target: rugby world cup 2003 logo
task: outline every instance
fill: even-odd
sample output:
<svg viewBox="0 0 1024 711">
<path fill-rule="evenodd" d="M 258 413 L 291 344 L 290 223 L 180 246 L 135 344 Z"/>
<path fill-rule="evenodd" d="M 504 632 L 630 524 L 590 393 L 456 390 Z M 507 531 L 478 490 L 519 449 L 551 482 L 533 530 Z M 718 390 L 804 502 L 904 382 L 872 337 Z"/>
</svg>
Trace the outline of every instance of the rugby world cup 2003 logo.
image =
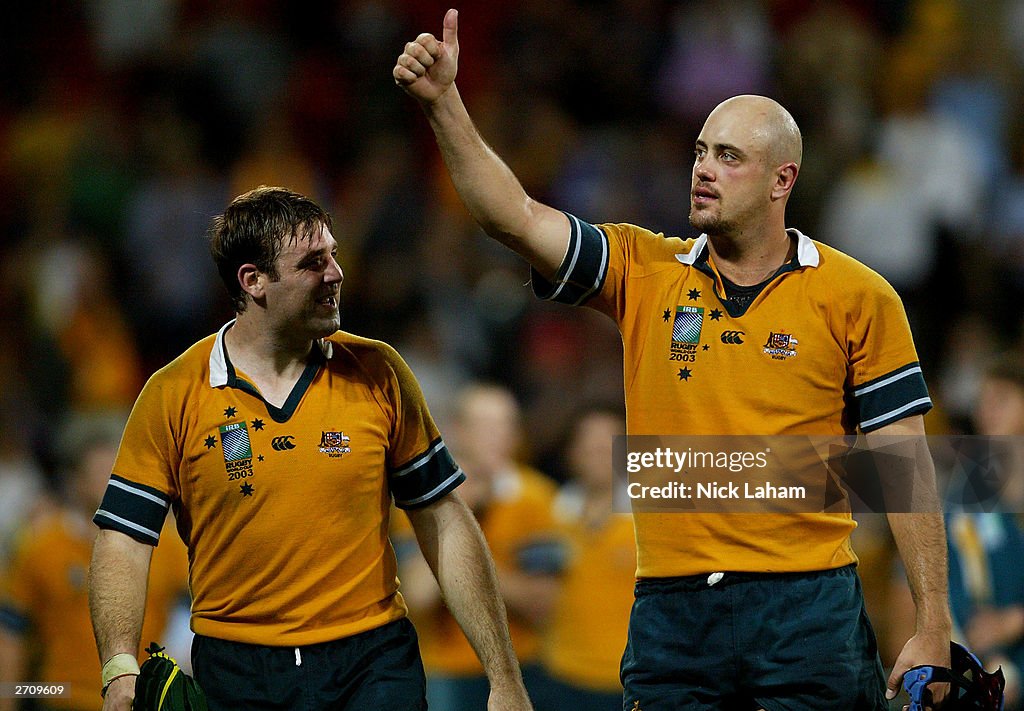
<svg viewBox="0 0 1024 711">
<path fill-rule="evenodd" d="M 677 361 L 694 362 L 700 341 L 701 334 L 704 318 L 704 308 L 691 306 L 677 305 L 673 321 L 672 334 L 669 357 L 669 361 Z"/>
<path fill-rule="evenodd" d="M 350 439 L 344 432 L 338 431 L 322 431 L 322 437 L 318 448 L 321 453 L 326 454 L 332 458 L 339 458 L 352 451 L 349 445 Z"/>
<path fill-rule="evenodd" d="M 220 426 L 219 429 L 225 466 L 229 481 L 247 478 L 253 475 L 253 454 L 249 434 L 245 423 L 241 422 Z"/>
</svg>

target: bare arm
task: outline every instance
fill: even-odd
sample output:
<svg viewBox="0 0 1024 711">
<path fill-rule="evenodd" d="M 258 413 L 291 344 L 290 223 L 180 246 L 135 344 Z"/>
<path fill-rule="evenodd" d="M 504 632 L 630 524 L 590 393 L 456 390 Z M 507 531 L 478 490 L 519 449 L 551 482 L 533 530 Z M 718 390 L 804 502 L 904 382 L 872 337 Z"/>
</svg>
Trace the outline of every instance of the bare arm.
<svg viewBox="0 0 1024 711">
<path fill-rule="evenodd" d="M 100 530 L 94 545 L 89 578 L 89 597 L 92 622 L 101 664 L 117 654 L 125 653 L 135 657 L 138 651 L 145 607 L 148 573 L 153 547 L 135 540 L 124 534 L 110 530 Z M 111 682 L 104 700 L 104 711 L 118 709 L 129 710 L 134 696 L 135 676 L 125 676 Z"/>
<path fill-rule="evenodd" d="M 408 512 L 423 555 L 436 577 L 446 604 L 462 628 L 480 660 L 491 684 L 489 711 L 528 711 L 532 708 L 523 685 L 518 662 L 512 648 L 504 604 L 499 591 L 493 564 L 481 531 L 470 509 L 453 493 L 428 506 Z"/>
<path fill-rule="evenodd" d="M 511 170 L 483 140 L 473 123 L 454 84 L 458 59 L 458 12 L 450 9 L 444 19 L 443 43 L 427 32 L 406 45 L 392 72 L 396 83 L 420 102 L 434 132 L 443 158 L 458 192 L 470 213 L 489 235 L 526 258 L 548 280 L 554 277 L 568 248 L 570 225 L 564 214 L 529 197 Z"/>
<path fill-rule="evenodd" d="M 546 622 L 552 611 L 559 587 L 559 582 L 555 576 L 525 573 L 517 569 L 498 568 L 495 563 L 500 594 L 504 600 L 509 614 L 533 627 L 539 627 Z M 422 615 L 429 614 L 443 603 L 437 582 L 429 565 L 421 555 L 413 554 L 400 562 L 399 570 L 402 586 L 402 594 L 410 608 Z"/>
<path fill-rule="evenodd" d="M 904 673 L 912 666 L 923 664 L 948 666 L 952 623 L 948 600 L 948 573 L 945 528 L 936 486 L 934 465 L 927 447 L 923 418 L 919 415 L 906 418 L 870 433 L 866 437 L 869 448 L 882 448 L 914 464 L 913 512 L 887 512 L 887 518 L 903 563 L 916 610 L 915 633 L 905 645 L 897 659 L 888 680 L 889 695 L 895 696 Z M 933 689 L 937 701 L 945 695 L 942 689 Z M 900 471 L 894 475 L 905 476 L 910 472 Z"/>
<path fill-rule="evenodd" d="M 399 576 L 401 580 L 401 592 L 410 609 L 421 615 L 431 615 L 441 607 L 442 601 L 440 591 L 432 570 L 420 553 L 410 553 L 399 560 Z"/>
</svg>

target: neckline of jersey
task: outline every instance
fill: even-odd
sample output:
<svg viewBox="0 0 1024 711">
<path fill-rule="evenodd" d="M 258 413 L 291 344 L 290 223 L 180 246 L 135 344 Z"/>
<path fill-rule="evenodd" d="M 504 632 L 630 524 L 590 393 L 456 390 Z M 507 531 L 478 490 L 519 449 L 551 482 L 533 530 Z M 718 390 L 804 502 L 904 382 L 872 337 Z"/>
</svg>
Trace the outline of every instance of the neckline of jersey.
<svg viewBox="0 0 1024 711">
<path fill-rule="evenodd" d="M 238 376 L 226 350 L 226 344 L 222 339 L 223 358 L 227 373 L 227 386 L 243 391 L 259 399 L 265 406 L 270 417 L 279 424 L 287 422 L 292 416 L 297 408 L 299 403 L 313 381 L 322 365 L 326 363 L 327 358 L 319 344 L 314 343 L 308 357 L 307 364 L 299 378 L 296 382 L 284 404 L 280 407 L 275 406 L 264 398 L 254 384 Z"/>
<path fill-rule="evenodd" d="M 711 278 L 714 284 L 712 290 L 716 297 L 726 310 L 730 317 L 735 318 L 742 317 L 750 308 L 767 286 L 783 274 L 797 270 L 802 267 L 796 255 L 780 266 L 778 270 L 759 284 L 747 287 L 732 284 L 723 276 L 716 273 L 709 263 L 709 251 L 705 248 L 692 265 Z M 731 301 L 728 297 L 728 283 L 738 288 L 743 296 L 754 295 L 744 305 Z M 717 292 L 717 278 L 721 278 L 725 298 Z"/>
</svg>

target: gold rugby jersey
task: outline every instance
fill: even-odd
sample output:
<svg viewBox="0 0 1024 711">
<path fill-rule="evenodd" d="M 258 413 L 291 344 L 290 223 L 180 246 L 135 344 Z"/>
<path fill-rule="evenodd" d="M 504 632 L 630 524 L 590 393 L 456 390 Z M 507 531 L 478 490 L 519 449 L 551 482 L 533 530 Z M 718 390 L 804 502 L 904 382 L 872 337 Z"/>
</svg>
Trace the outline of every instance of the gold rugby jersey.
<svg viewBox="0 0 1024 711">
<path fill-rule="evenodd" d="M 745 309 L 730 309 L 722 298 L 724 286 L 710 256 L 705 234 L 695 239 L 668 238 L 629 224 L 592 225 L 570 215 L 570 248 L 552 284 L 534 271 L 533 282 L 537 296 L 574 305 L 586 304 L 612 317 L 623 336 L 627 432 L 631 435 L 840 435 L 873 430 L 930 409 L 931 405 L 903 306 L 897 294 L 881 276 L 848 256 L 792 229 L 787 231 L 797 246 L 795 257 L 776 274 Z M 836 568 L 856 561 L 848 539 L 855 524 L 848 513 L 763 514 L 759 513 L 635 513 L 639 577 L 665 577 L 725 571 L 793 572 Z"/>
<path fill-rule="evenodd" d="M 403 617 L 407 611 L 398 589 L 394 553 L 387 535 L 391 501 L 403 509 L 426 505 L 448 494 L 465 479 L 439 435 L 411 370 L 391 346 L 340 331 L 318 342 L 302 375 L 282 408 L 271 406 L 229 360 L 223 339 L 231 321 L 214 336 L 206 337 L 148 380 L 130 415 L 105 497 L 93 521 L 155 546 L 166 510 L 173 505 L 179 532 L 189 551 L 193 630 L 197 633 L 226 640 L 267 645 L 300 646 L 344 638 Z"/>
<path fill-rule="evenodd" d="M 8 569 L 0 578 L 0 628 L 23 639 L 29 650 L 31 677 L 69 686 L 67 696 L 47 699 L 47 709 L 96 709 L 102 667 L 96 654 L 90 652 L 95 644 L 89 613 L 87 577 L 95 535 L 87 517 L 67 510 L 59 510 L 22 530 Z M 170 614 L 186 592 L 187 557 L 182 543 L 170 535 L 154 550 L 148 578 L 146 604 L 140 644 L 135 656 L 140 657 L 149 640 L 164 640 Z"/>
</svg>

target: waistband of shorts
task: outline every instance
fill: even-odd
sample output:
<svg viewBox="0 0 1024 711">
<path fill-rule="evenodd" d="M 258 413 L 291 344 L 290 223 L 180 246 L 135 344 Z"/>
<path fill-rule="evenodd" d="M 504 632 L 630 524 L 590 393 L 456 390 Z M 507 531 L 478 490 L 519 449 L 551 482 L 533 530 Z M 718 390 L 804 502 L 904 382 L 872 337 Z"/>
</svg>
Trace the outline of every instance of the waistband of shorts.
<svg viewBox="0 0 1024 711">
<path fill-rule="evenodd" d="M 635 587 L 636 595 L 665 593 L 696 592 L 714 587 L 719 588 L 737 584 L 756 582 L 805 581 L 837 577 L 848 577 L 856 575 L 856 564 L 849 564 L 838 568 L 814 571 L 786 572 L 765 572 L 727 571 L 686 576 L 647 578 L 637 579 Z"/>
<path fill-rule="evenodd" d="M 312 652 L 355 644 L 359 644 L 363 640 L 371 640 L 376 637 L 394 634 L 407 634 L 414 627 L 406 616 L 373 628 L 347 636 L 323 642 L 296 645 L 266 644 L 252 643 L 232 640 L 196 633 L 193 638 L 204 640 L 208 643 L 226 649 L 232 648 L 239 652 L 265 650 L 271 653 L 278 653 L 291 654 L 296 649 L 307 650 Z"/>
</svg>

